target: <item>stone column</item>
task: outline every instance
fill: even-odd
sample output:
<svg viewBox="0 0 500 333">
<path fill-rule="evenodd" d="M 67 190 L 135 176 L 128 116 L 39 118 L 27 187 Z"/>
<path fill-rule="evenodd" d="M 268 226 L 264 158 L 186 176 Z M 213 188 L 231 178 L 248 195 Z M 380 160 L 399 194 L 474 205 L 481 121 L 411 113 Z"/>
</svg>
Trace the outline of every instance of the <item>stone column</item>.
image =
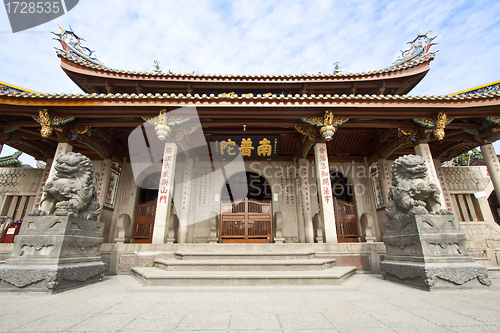
<svg viewBox="0 0 500 333">
<path fill-rule="evenodd" d="M 179 217 L 179 243 L 187 243 L 188 229 L 189 215 L 191 199 L 191 183 L 193 172 L 193 166 L 194 162 L 193 158 L 187 158 L 186 161 L 184 170 L 182 186 L 182 190 L 181 207 L 176 207 Z"/>
<path fill-rule="evenodd" d="M 110 176 L 111 170 L 111 159 L 105 159 L 102 163 L 100 170 L 94 170 L 95 172 L 99 171 L 100 176 L 97 187 L 97 200 L 101 208 L 103 208 L 109 183 Z M 101 213 L 98 218 L 99 223 L 102 218 L 102 213 Z"/>
<path fill-rule="evenodd" d="M 448 191 L 448 188 L 441 165 L 441 161 L 439 159 L 435 159 L 434 162 L 435 169 L 438 177 L 442 192 L 442 197 L 443 195 L 444 200 L 441 204 L 443 209 L 446 209 L 452 211 L 456 216 L 457 214 L 458 217 L 459 213 L 453 210 L 452 200 L 451 196 Z"/>
<path fill-rule="evenodd" d="M 43 175 L 41 181 L 39 185 L 38 191 L 35 197 L 34 208 L 32 209 L 39 209 L 40 203 L 43 193 L 43 188 L 46 183 L 48 179 L 53 159 L 47 159 L 46 164 Z"/>
<path fill-rule="evenodd" d="M 57 160 L 57 158 L 61 155 L 72 151 L 73 146 L 67 143 L 58 143 L 54 157 L 50 165 L 50 170 L 48 173 L 44 173 L 44 180 L 42 181 L 42 185 L 40 190 L 36 197 L 35 202 L 35 209 L 39 209 L 41 199 L 43 192 L 43 186 L 45 186 L 46 182 L 52 178 L 55 174 L 55 167 Z M 48 167 L 49 163 L 47 160 L 47 165 Z"/>
<path fill-rule="evenodd" d="M 492 144 L 488 143 L 481 146 L 481 151 L 482 155 L 487 167 L 489 175 L 494 187 L 495 191 L 497 194 L 497 198 L 500 203 L 500 165 L 498 157 Z"/>
<path fill-rule="evenodd" d="M 326 243 L 337 243 L 336 224 L 333 203 L 333 197 L 331 189 L 331 184 L 327 151 L 325 143 L 317 143 L 314 148 L 315 154 L 315 160 L 317 180 L 318 192 L 320 208 L 320 214 L 322 215 L 325 231 L 325 235 L 324 235 Z"/>
<path fill-rule="evenodd" d="M 72 151 L 73 146 L 67 143 L 59 143 L 57 146 L 56 152 L 53 159 L 50 170 L 48 178 L 50 180 L 55 174 L 55 166 L 57 162 L 57 158 L 61 155 Z"/>
<path fill-rule="evenodd" d="M 154 225 L 152 243 L 157 244 L 165 243 L 168 235 L 170 212 L 171 214 L 171 207 L 173 183 L 173 177 L 175 169 L 177 147 L 175 143 L 165 143 L 163 161 L 157 203 Z"/>
<path fill-rule="evenodd" d="M 306 159 L 299 159 L 299 166 L 300 188 L 300 192 L 302 196 L 302 204 L 304 216 L 304 225 L 305 243 L 314 243 L 314 235 L 311 209 L 310 198 L 309 170 L 308 168 L 309 164 Z"/>
<path fill-rule="evenodd" d="M 379 177 L 383 196 L 384 202 L 384 206 L 386 206 L 388 202 L 388 197 L 389 189 L 391 185 L 391 175 L 386 158 L 381 158 L 377 161 L 379 172 Z"/>
<path fill-rule="evenodd" d="M 419 143 L 415 148 L 416 154 L 422 157 L 425 161 L 426 165 L 428 168 L 428 176 L 431 182 L 435 184 L 439 188 L 440 192 L 440 201 L 443 208 L 446 206 L 446 201 L 444 196 L 442 187 L 436 172 L 435 166 L 431 152 L 428 143 Z"/>
</svg>

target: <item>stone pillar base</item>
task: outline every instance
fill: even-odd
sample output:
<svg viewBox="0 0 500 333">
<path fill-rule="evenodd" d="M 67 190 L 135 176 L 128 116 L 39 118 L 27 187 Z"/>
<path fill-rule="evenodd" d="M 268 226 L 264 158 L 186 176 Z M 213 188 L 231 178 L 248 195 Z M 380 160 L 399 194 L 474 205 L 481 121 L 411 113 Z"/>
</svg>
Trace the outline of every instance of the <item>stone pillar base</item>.
<svg viewBox="0 0 500 333">
<path fill-rule="evenodd" d="M 28 265 L 24 266 L 7 264 L 0 267 L 0 292 L 8 291 L 13 292 L 44 292 L 53 293 L 75 288 L 101 281 L 105 270 L 105 262 L 85 262 L 73 264 L 49 265 Z"/>
<path fill-rule="evenodd" d="M 380 263 L 381 275 L 386 279 L 406 284 L 429 291 L 443 289 L 458 289 L 483 288 L 492 284 L 488 277 L 488 272 L 486 267 L 477 263 L 472 262 L 464 263 L 421 263 L 398 261 L 385 260 Z"/>
<path fill-rule="evenodd" d="M 7 260 L 5 265 L 0 265 L 0 291 L 24 291 L 55 292 L 77 287 L 101 280 L 107 265 L 100 260 L 100 247 L 103 242 L 102 236 L 104 228 L 104 223 L 87 220 L 71 216 L 26 216 L 23 221 L 19 235 L 15 239 L 13 252 Z"/>
<path fill-rule="evenodd" d="M 491 281 L 487 279 L 488 272 L 486 267 L 474 262 L 465 245 L 465 235 L 461 232 L 458 220 L 454 215 L 415 215 L 383 222 L 384 235 L 383 240 L 386 247 L 386 257 L 380 264 L 381 272 L 384 278 L 403 283 L 427 290 L 482 287 L 491 285 Z"/>
</svg>

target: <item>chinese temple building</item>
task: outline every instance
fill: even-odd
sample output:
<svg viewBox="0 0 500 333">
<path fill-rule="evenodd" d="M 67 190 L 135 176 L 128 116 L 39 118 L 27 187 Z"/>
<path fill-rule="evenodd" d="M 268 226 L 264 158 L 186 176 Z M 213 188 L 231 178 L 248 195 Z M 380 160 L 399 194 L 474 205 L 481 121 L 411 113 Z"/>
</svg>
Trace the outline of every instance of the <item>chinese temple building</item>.
<svg viewBox="0 0 500 333">
<path fill-rule="evenodd" d="M 283 75 L 164 73 L 157 62 L 150 72 L 119 70 L 104 66 L 72 31 L 63 30 L 56 36 L 63 47 L 57 51 L 62 70 L 84 92 L 80 94 L 39 93 L 0 83 L 0 142 L 46 162 L 46 169 L 1 169 L 0 214 L 20 216 L 38 205 L 53 162 L 58 155 L 70 151 L 82 153 L 93 161 L 98 200 L 103 208 L 99 220 L 106 225 L 102 252 L 114 273 L 130 272 L 130 267 L 149 263 L 153 257 L 179 250 L 240 249 L 262 246 L 283 251 L 311 250 L 337 259 L 337 264 L 349 264 L 361 270 L 377 271 L 379 257 L 384 253 L 380 223 L 387 220 L 384 210 L 391 181 L 391 165 L 397 157 L 415 153 L 425 158 L 431 180 L 441 189 L 441 205 L 457 214 L 468 239 L 469 250 L 484 262 L 496 263 L 496 248 L 500 248 L 500 230 L 487 199 L 494 190 L 500 191 L 500 165 L 492 143 L 500 139 L 500 91 L 498 82 L 451 95 L 415 96 L 409 93 L 426 75 L 435 56 L 431 49 L 434 37 L 420 34 L 397 61 L 386 68 L 362 73 L 343 73 L 338 67 L 331 73 L 314 73 Z M 477 147 L 481 147 L 486 167 L 442 167 L 441 163 Z"/>
</svg>

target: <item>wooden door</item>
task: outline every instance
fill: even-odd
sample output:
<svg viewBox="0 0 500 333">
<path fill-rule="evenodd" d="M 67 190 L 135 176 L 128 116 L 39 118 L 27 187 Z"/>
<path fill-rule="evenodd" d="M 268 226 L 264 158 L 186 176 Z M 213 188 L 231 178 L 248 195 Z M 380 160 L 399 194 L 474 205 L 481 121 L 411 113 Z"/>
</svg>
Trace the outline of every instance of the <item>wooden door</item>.
<svg viewBox="0 0 500 333">
<path fill-rule="evenodd" d="M 237 203 L 227 202 L 221 202 L 221 208 L 220 231 L 220 238 L 222 243 L 270 243 L 272 239 L 272 219 L 271 202 L 261 202 L 256 200 L 245 198 L 245 200 Z"/>
<path fill-rule="evenodd" d="M 132 238 L 133 238 L 133 243 L 151 243 L 152 239 L 154 224 L 155 215 L 156 209 L 156 199 L 151 201 L 137 205 L 136 208 Z"/>
<path fill-rule="evenodd" d="M 334 206 L 336 225 L 338 242 L 358 242 L 358 238 L 359 236 L 358 231 L 357 220 L 355 210 L 355 204 L 334 198 Z"/>
</svg>

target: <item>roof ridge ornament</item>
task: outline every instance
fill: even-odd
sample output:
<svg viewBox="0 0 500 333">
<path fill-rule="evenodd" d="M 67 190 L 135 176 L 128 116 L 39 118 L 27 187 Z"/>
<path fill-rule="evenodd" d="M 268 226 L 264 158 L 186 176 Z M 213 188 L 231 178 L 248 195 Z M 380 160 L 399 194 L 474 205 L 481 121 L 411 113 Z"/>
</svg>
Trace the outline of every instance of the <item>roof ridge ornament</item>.
<svg viewBox="0 0 500 333">
<path fill-rule="evenodd" d="M 417 37 L 413 40 L 406 44 L 410 44 L 410 48 L 401 52 L 401 56 L 395 61 L 388 68 L 397 66 L 407 62 L 411 60 L 417 60 L 424 57 L 428 55 L 434 54 L 438 52 L 438 49 L 434 52 L 428 52 L 433 45 L 437 45 L 439 43 L 433 43 L 433 40 L 438 36 L 431 37 L 430 34 L 433 31 L 431 30 L 422 35 L 417 33 Z"/>
<path fill-rule="evenodd" d="M 58 33 L 53 32 L 51 33 L 58 37 L 52 39 L 59 41 L 63 49 L 56 49 L 70 56 L 74 57 L 83 61 L 91 65 L 93 64 L 98 66 L 107 67 L 101 62 L 100 62 L 94 54 L 95 51 L 89 49 L 89 48 L 82 45 L 80 41 L 86 41 L 85 39 L 81 38 L 73 32 L 72 28 L 73 27 L 69 26 L 70 30 L 64 30 L 59 24 L 58 26 L 61 31 Z"/>
<path fill-rule="evenodd" d="M 163 73 L 163 71 L 160 67 L 160 62 L 158 60 L 154 60 L 154 63 L 153 68 L 146 68 L 149 70 L 153 73 L 155 74 L 159 74 Z"/>
</svg>

